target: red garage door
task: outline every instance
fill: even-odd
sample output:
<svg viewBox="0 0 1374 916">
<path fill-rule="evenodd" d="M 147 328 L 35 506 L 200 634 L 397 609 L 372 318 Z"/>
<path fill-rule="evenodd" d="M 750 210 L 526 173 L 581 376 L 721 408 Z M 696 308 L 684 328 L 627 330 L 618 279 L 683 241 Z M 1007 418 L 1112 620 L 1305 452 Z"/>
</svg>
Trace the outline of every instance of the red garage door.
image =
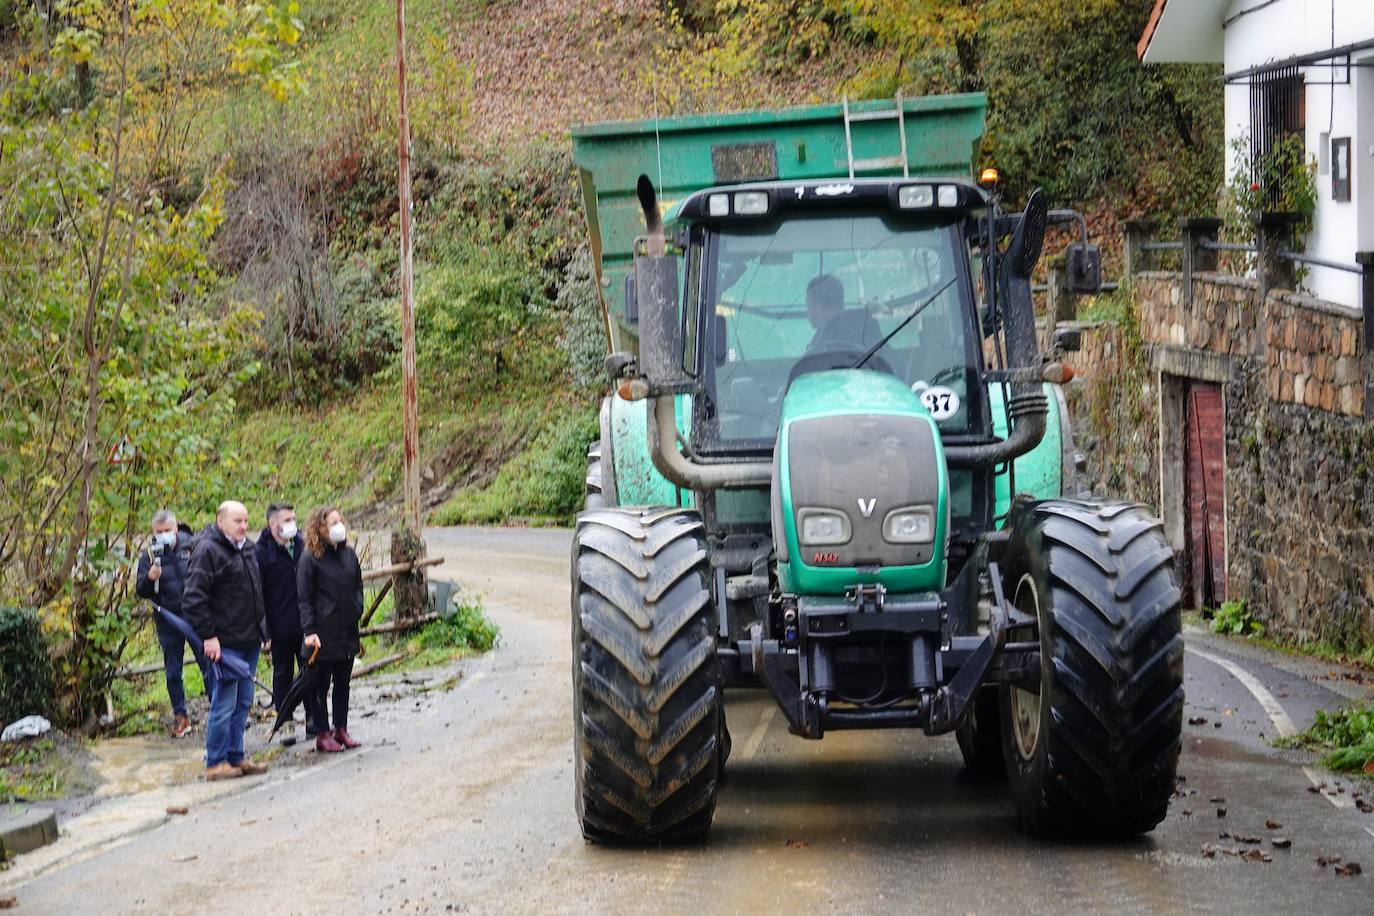
<svg viewBox="0 0 1374 916">
<path fill-rule="evenodd" d="M 1190 598 L 1193 608 L 1216 607 L 1226 598 L 1224 490 L 1224 408 L 1220 385 L 1190 380 L 1187 384 L 1185 400 L 1185 500 L 1186 509 L 1184 573 L 1185 604 Z"/>
</svg>

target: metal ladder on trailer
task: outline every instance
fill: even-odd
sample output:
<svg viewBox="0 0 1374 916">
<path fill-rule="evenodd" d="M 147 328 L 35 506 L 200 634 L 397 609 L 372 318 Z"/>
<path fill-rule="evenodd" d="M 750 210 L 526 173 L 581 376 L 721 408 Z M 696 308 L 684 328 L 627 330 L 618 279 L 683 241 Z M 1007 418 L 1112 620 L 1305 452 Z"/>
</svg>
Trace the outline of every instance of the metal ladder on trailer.
<svg viewBox="0 0 1374 916">
<path fill-rule="evenodd" d="M 849 178 L 856 178 L 856 171 L 871 172 L 900 167 L 903 177 L 910 177 L 905 123 L 902 94 L 897 92 L 894 107 L 862 112 L 851 112 L 847 96 L 843 96 L 843 113 Z M 879 120 L 897 120 L 900 151 L 898 156 L 875 157 L 855 160 L 854 154 L 851 123 Z"/>
</svg>

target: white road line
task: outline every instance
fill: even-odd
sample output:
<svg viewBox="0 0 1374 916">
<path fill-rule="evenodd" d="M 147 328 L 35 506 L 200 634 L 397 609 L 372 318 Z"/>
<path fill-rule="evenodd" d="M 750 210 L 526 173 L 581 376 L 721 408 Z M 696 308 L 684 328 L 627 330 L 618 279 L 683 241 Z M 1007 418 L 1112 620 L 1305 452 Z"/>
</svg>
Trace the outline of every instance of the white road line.
<svg viewBox="0 0 1374 916">
<path fill-rule="evenodd" d="M 770 703 L 764 711 L 752 732 L 744 748 L 740 753 L 740 759 L 746 761 L 752 759 L 756 753 L 771 723 L 777 712 L 777 706 Z"/>
<path fill-rule="evenodd" d="M 1298 734 L 1298 729 L 1274 696 L 1260 681 L 1242 667 L 1228 659 L 1188 646 L 1187 651 L 1224 669 L 1239 681 L 1265 710 L 1280 737 L 1291 737 Z M 1337 808 L 1347 808 L 1353 806 L 1353 802 L 1345 794 L 1333 794 L 1323 791 L 1318 793 Z M 1303 772 L 1314 787 L 1322 787 L 1327 781 L 1318 770 L 1310 766 L 1303 766 Z"/>
</svg>

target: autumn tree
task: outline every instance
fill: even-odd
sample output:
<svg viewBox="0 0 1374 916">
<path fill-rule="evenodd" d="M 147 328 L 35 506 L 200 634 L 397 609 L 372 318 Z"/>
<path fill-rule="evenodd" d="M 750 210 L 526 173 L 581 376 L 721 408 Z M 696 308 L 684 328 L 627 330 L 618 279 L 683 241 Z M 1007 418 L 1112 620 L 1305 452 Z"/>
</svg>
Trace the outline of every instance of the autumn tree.
<svg viewBox="0 0 1374 916">
<path fill-rule="evenodd" d="M 8 304 L 0 333 L 0 602 L 39 607 L 56 639 L 65 714 L 79 720 L 91 714 L 130 634 L 129 558 L 150 507 L 166 500 L 204 506 L 219 475 L 232 468 L 222 439 L 235 385 L 250 368 L 239 356 L 251 332 L 251 315 L 233 306 L 216 313 L 201 307 L 217 281 L 205 254 L 221 216 L 224 180 L 213 171 L 175 207 L 167 200 L 187 137 L 197 128 L 199 87 L 218 80 L 248 80 L 281 99 L 301 82 L 286 52 L 301 35 L 294 6 L 209 0 L 56 0 L 27 14 L 59 25 L 8 67 L 0 93 L 0 300 Z"/>
</svg>

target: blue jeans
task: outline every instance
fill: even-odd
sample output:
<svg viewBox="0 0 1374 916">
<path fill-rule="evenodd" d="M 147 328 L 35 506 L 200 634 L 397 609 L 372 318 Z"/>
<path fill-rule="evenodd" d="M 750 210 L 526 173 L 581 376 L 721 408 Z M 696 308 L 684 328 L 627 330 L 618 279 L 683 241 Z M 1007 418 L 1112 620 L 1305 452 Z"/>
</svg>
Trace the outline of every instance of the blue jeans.
<svg viewBox="0 0 1374 916">
<path fill-rule="evenodd" d="M 181 634 L 158 632 L 157 636 L 163 653 L 166 685 L 170 701 L 175 715 L 183 716 L 187 714 L 186 700 L 182 674 L 183 668 L 184 653 L 187 642 Z M 195 652 L 195 658 L 205 682 L 207 697 L 211 692 L 211 682 L 207 670 L 207 661 L 202 652 Z"/>
<path fill-rule="evenodd" d="M 238 765 L 244 758 L 243 737 L 255 690 L 254 680 L 250 677 L 230 680 L 217 678 L 211 701 L 210 715 L 206 733 L 206 767 L 210 768 L 226 761 L 232 765 Z M 222 654 L 240 657 L 246 662 L 250 671 L 256 671 L 260 649 L 256 648 L 246 652 L 223 648 Z"/>
</svg>

